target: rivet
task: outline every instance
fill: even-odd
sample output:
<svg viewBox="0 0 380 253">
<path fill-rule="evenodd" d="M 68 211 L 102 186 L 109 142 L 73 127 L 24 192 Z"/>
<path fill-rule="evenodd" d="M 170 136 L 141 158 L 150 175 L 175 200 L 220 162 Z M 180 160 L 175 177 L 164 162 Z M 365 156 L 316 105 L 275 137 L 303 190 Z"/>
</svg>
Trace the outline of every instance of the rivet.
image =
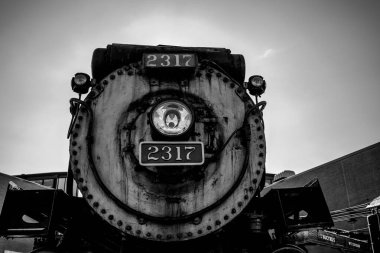
<svg viewBox="0 0 380 253">
<path fill-rule="evenodd" d="M 260 170 L 257 170 L 256 173 L 258 175 L 261 173 Z"/>
<path fill-rule="evenodd" d="M 227 216 L 226 214 L 224 217 L 224 220 L 228 220 L 229 218 L 228 214 Z"/>
<path fill-rule="evenodd" d="M 72 146 L 76 146 L 77 144 L 76 140 L 75 142 L 74 140 L 72 143 Z"/>
<path fill-rule="evenodd" d="M 262 140 L 263 138 L 262 134 L 261 136 L 260 134 L 259 139 Z"/>
<path fill-rule="evenodd" d="M 172 235 L 170 234 L 169 234 L 165 237 L 170 240 L 171 238 L 172 240 Z"/>
<path fill-rule="evenodd" d="M 101 213 L 104 214 L 106 213 L 106 210 L 105 209 L 101 209 Z"/>
<path fill-rule="evenodd" d="M 83 183 L 84 179 L 83 178 L 79 178 L 79 182 Z"/>
<path fill-rule="evenodd" d="M 259 153 L 259 157 L 263 157 L 265 155 L 263 153 Z"/>
<path fill-rule="evenodd" d="M 247 200 L 248 200 L 249 196 L 248 195 L 244 195 L 244 199 Z"/>
<path fill-rule="evenodd" d="M 260 160 L 258 163 L 258 166 L 262 166 L 262 162 Z"/>
<path fill-rule="evenodd" d="M 78 137 L 78 133 L 74 133 L 73 136 L 74 138 Z"/>
<path fill-rule="evenodd" d="M 265 145 L 261 144 L 260 143 L 259 148 L 263 149 L 261 148 L 264 148 L 264 146 Z"/>
<path fill-rule="evenodd" d="M 88 190 L 87 186 L 83 186 L 82 189 L 82 191 L 87 191 Z"/>
<path fill-rule="evenodd" d="M 243 203 L 239 201 L 238 204 L 239 208 L 240 207 L 244 204 Z"/>
<path fill-rule="evenodd" d="M 243 90 L 241 87 L 237 88 L 236 92 L 237 91 L 239 93 L 243 92 Z"/>
<path fill-rule="evenodd" d="M 122 226 L 123 224 L 123 223 L 120 219 L 117 223 L 118 226 Z"/>
<path fill-rule="evenodd" d="M 161 240 L 162 236 L 161 234 L 157 234 L 156 238 L 157 237 L 159 240 L 160 238 Z"/>
<path fill-rule="evenodd" d="M 95 208 L 99 206 L 99 203 L 98 202 L 94 202 L 93 205 Z"/>
<path fill-rule="evenodd" d="M 202 234 L 204 232 L 202 230 L 198 230 L 197 232 L 198 234 Z"/>
<path fill-rule="evenodd" d="M 249 188 L 250 193 L 251 191 L 252 193 L 254 189 L 251 185 Z"/>
<path fill-rule="evenodd" d="M 218 77 L 221 77 L 222 75 L 222 74 L 218 72 L 219 73 L 216 73 L 217 78 Z"/>
<path fill-rule="evenodd" d="M 193 220 L 193 224 L 197 225 L 200 224 L 201 220 L 199 217 L 197 217 Z"/>
<path fill-rule="evenodd" d="M 234 208 L 232 208 L 231 211 L 232 214 L 235 214 L 236 213 L 236 209 Z"/>
<path fill-rule="evenodd" d="M 224 81 L 225 83 L 229 81 L 230 80 L 226 77 L 224 77 L 223 79 L 223 83 Z"/>
<path fill-rule="evenodd" d="M 130 225 L 127 225 L 126 228 L 126 230 L 130 231 L 132 229 Z"/>
<path fill-rule="evenodd" d="M 256 131 L 257 129 L 257 131 L 261 131 L 261 127 L 257 127 Z"/>
<path fill-rule="evenodd" d="M 114 216 L 113 215 L 109 215 L 108 218 L 109 220 L 113 220 Z"/>
<path fill-rule="evenodd" d="M 193 234 L 192 232 L 187 232 L 187 236 L 191 237 Z"/>
<path fill-rule="evenodd" d="M 208 69 L 209 74 L 210 73 L 213 73 L 215 71 L 212 69 Z"/>
<path fill-rule="evenodd" d="M 145 220 L 143 218 L 139 218 L 138 221 L 139 224 L 141 225 L 145 224 Z"/>
<path fill-rule="evenodd" d="M 73 164 L 74 162 L 74 165 L 78 165 L 78 160 L 74 160 Z"/>
<path fill-rule="evenodd" d="M 146 234 L 147 237 L 151 237 L 151 233 L 149 232 L 147 233 Z"/>
<path fill-rule="evenodd" d="M 78 116 L 78 119 L 79 121 L 83 120 L 83 116 L 79 115 L 81 116 Z"/>
<path fill-rule="evenodd" d="M 235 85 L 232 81 L 230 84 L 230 88 L 234 88 L 235 86 Z M 224 81 L 224 80 L 223 79 L 223 81 Z"/>
<path fill-rule="evenodd" d="M 139 234 L 137 235 L 141 234 L 141 230 L 136 230 L 136 234 Z"/>
<path fill-rule="evenodd" d="M 219 226 L 221 223 L 221 221 L 217 220 L 215 221 L 215 225 Z"/>
<path fill-rule="evenodd" d="M 129 70 L 131 71 L 127 71 L 129 72 L 127 73 L 129 76 L 133 75 L 133 71 Z"/>
<path fill-rule="evenodd" d="M 256 178 L 251 181 L 255 184 L 257 183 L 257 179 Z"/>
<path fill-rule="evenodd" d="M 256 124 L 259 123 L 259 119 L 256 118 L 254 121 Z"/>
<path fill-rule="evenodd" d="M 77 155 L 77 151 L 74 150 L 72 153 L 75 157 Z"/>
<path fill-rule="evenodd" d="M 103 83 L 103 85 L 108 85 L 108 81 L 106 80 L 104 80 Z"/>
<path fill-rule="evenodd" d="M 118 75 L 122 75 L 123 73 L 123 72 L 120 68 L 117 72 Z"/>
<path fill-rule="evenodd" d="M 110 79 L 113 80 L 115 79 L 115 75 L 110 75 Z"/>
<path fill-rule="evenodd" d="M 176 237 L 177 235 L 177 238 L 181 239 L 179 238 L 182 238 L 183 235 L 181 234 L 183 233 L 177 233 Z"/>
<path fill-rule="evenodd" d="M 80 173 L 80 169 L 76 168 L 78 169 L 75 169 L 75 173 L 79 174 Z"/>
<path fill-rule="evenodd" d="M 207 226 L 207 230 L 211 230 L 213 228 L 211 226 Z"/>
</svg>

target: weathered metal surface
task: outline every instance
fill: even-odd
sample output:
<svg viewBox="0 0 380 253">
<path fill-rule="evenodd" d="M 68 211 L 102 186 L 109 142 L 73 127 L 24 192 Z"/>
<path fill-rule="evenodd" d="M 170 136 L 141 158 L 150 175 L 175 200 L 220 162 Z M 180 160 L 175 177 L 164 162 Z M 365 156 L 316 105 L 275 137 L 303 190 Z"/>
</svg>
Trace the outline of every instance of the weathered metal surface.
<svg viewBox="0 0 380 253">
<path fill-rule="evenodd" d="M 86 199 L 96 212 L 115 227 L 126 233 L 150 240 L 171 241 L 186 240 L 206 235 L 220 228 L 237 216 L 255 195 L 264 172 L 265 156 L 265 141 L 261 114 L 243 88 L 217 69 L 210 67 L 199 69 L 195 78 L 189 80 L 171 81 L 150 79 L 142 74 L 142 69 L 135 64 L 118 69 L 109 75 L 91 92 L 86 100 L 87 107 L 82 104 L 70 143 L 71 164 L 75 178 Z M 191 106 L 196 116 L 194 134 L 188 141 L 202 141 L 205 147 L 207 162 L 202 166 L 162 167 L 143 167 L 137 164 L 139 142 L 153 140 L 149 124 L 149 112 L 161 99 L 179 99 Z"/>
</svg>

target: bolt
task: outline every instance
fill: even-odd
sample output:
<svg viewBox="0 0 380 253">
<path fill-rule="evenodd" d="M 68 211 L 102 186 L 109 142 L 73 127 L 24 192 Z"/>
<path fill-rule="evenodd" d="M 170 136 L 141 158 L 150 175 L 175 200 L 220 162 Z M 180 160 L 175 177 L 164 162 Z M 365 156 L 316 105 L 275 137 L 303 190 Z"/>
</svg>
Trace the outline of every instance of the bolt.
<svg viewBox="0 0 380 253">
<path fill-rule="evenodd" d="M 117 223 L 118 226 L 122 226 L 123 224 L 123 223 L 120 219 Z"/>
<path fill-rule="evenodd" d="M 196 217 L 193 221 L 193 224 L 197 225 L 201 223 L 201 218 L 200 217 Z"/>
<path fill-rule="evenodd" d="M 251 181 L 255 184 L 257 183 L 257 179 L 256 178 Z"/>
<path fill-rule="evenodd" d="M 109 215 L 108 218 L 109 220 L 113 220 L 114 216 L 113 215 Z"/>
<path fill-rule="evenodd" d="M 127 225 L 126 228 L 127 231 L 130 231 L 132 229 L 130 225 Z"/>
<path fill-rule="evenodd" d="M 113 80 L 115 79 L 115 75 L 110 75 L 110 79 Z"/>
</svg>

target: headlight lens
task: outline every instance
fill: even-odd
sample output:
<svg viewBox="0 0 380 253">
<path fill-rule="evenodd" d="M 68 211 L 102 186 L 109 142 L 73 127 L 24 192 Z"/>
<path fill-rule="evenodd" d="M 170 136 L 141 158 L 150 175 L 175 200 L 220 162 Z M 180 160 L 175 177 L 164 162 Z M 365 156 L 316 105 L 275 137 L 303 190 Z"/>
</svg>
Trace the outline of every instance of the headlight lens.
<svg viewBox="0 0 380 253">
<path fill-rule="evenodd" d="M 177 136 L 183 134 L 189 130 L 193 122 L 193 117 L 192 113 L 188 107 L 184 103 L 177 101 L 164 101 L 155 107 L 152 112 L 152 121 L 155 128 L 161 133 L 168 136 Z"/>
</svg>

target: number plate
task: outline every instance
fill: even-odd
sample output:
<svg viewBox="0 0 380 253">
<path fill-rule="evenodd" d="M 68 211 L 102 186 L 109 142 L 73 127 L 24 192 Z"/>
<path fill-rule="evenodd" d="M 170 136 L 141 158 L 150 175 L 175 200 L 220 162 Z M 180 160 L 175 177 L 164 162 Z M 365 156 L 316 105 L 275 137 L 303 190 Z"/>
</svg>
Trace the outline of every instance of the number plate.
<svg viewBox="0 0 380 253">
<path fill-rule="evenodd" d="M 140 165 L 147 166 L 163 166 L 196 165 L 200 165 L 204 163 L 204 148 L 202 142 L 153 142 L 141 142 L 139 146 L 139 159 Z"/>
<path fill-rule="evenodd" d="M 163 54 L 153 53 L 151 54 L 143 54 L 143 63 L 145 67 L 154 68 L 168 68 L 177 67 L 184 68 L 195 67 L 197 63 L 197 60 L 195 54 Z"/>
</svg>

